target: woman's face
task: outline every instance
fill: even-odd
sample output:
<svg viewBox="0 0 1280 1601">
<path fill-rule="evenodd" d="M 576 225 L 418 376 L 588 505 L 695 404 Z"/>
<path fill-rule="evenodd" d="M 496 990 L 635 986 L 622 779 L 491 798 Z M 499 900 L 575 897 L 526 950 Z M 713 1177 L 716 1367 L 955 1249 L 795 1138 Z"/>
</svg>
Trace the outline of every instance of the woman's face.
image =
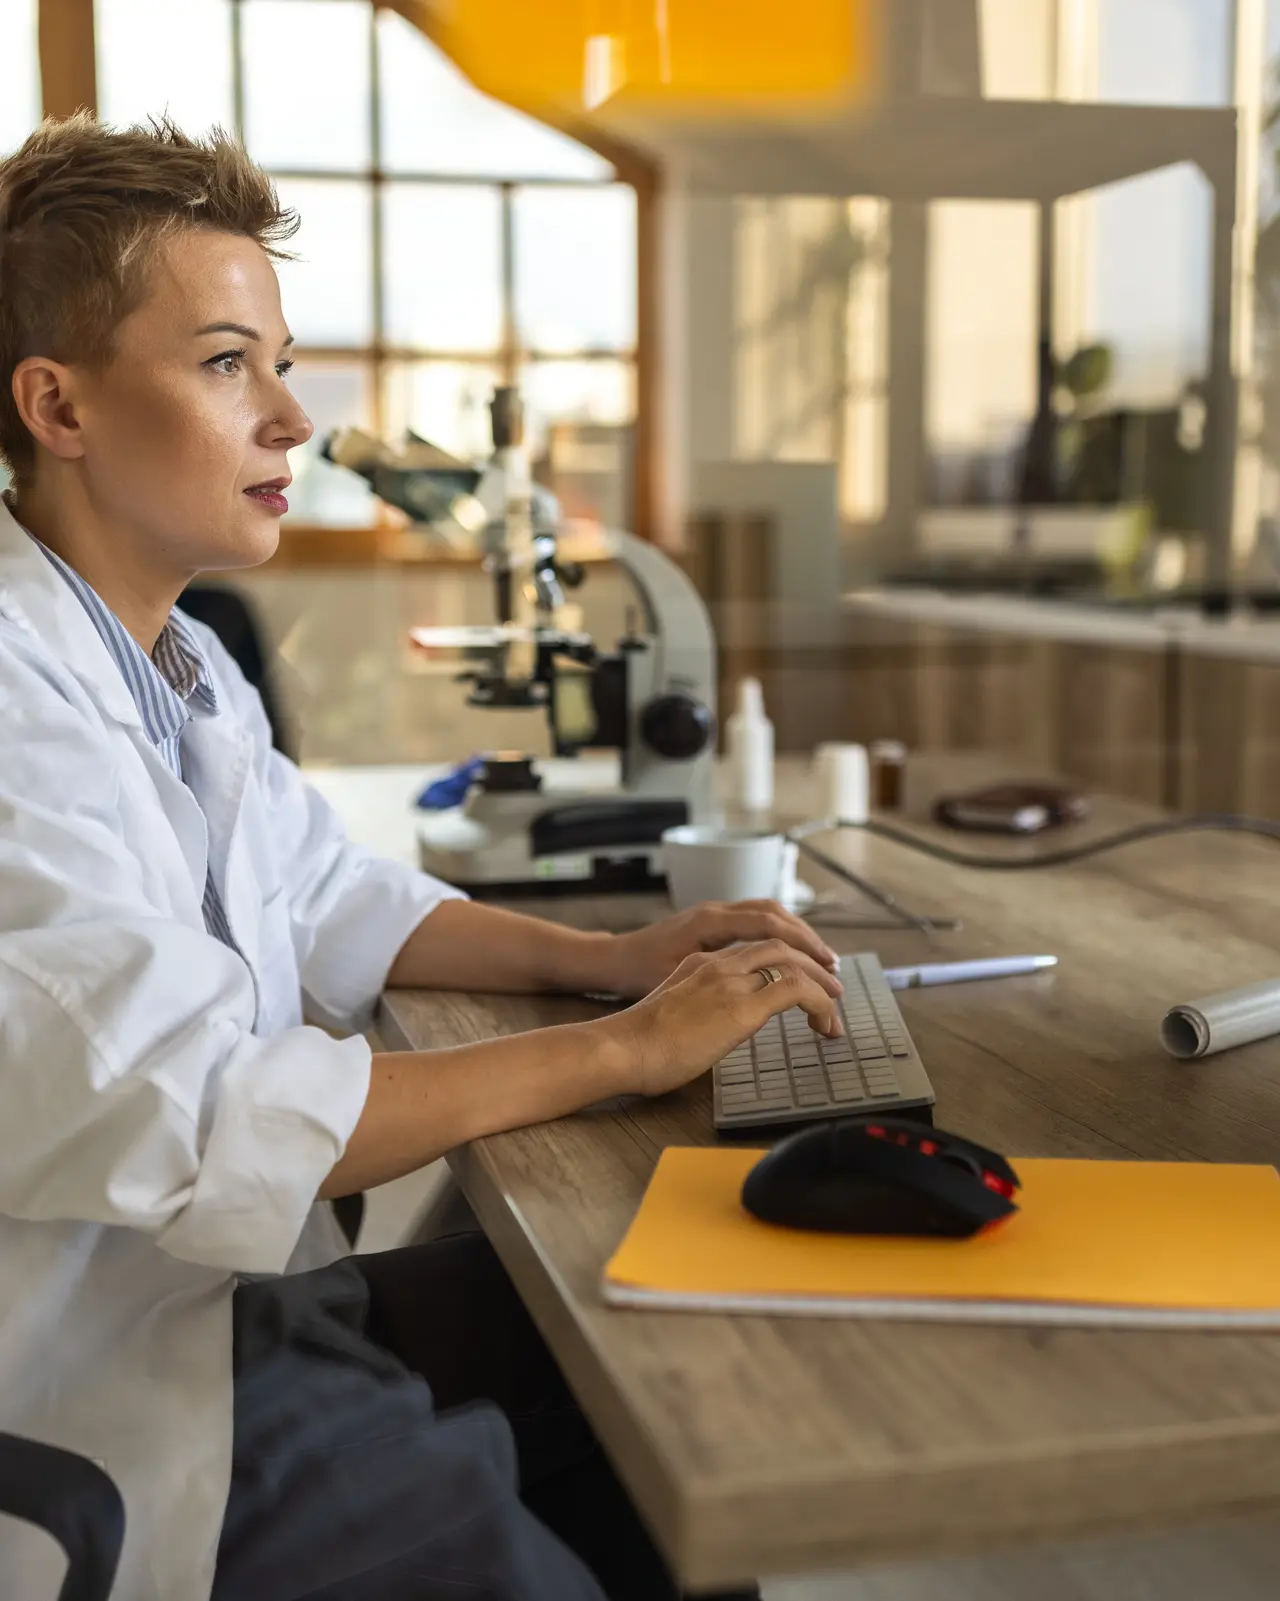
<svg viewBox="0 0 1280 1601">
<path fill-rule="evenodd" d="M 132 530 L 150 556 L 178 573 L 252 566 L 274 553 L 290 475 L 286 452 L 310 438 L 313 426 L 286 386 L 291 339 L 282 316 L 277 278 L 270 259 L 252 239 L 205 229 L 189 229 L 164 242 L 157 253 L 149 295 L 116 329 L 111 358 L 99 369 L 77 368 L 75 390 L 85 483 L 96 508 L 111 524 Z"/>
</svg>

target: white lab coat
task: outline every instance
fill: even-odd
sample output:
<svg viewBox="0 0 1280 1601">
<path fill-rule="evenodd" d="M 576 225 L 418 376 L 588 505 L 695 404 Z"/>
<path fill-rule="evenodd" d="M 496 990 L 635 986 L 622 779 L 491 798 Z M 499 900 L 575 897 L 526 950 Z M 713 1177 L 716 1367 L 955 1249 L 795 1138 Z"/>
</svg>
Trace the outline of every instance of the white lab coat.
<svg viewBox="0 0 1280 1601">
<path fill-rule="evenodd" d="M 277 1272 L 332 1260 L 342 1248 L 328 1208 L 313 1206 L 318 1187 L 342 1151 L 368 1094 L 370 1047 L 301 1024 L 301 994 L 325 1020 L 357 1027 L 367 1019 L 394 956 L 413 927 L 454 890 L 352 845 L 328 806 L 275 751 L 258 698 L 208 631 L 201 631 L 222 713 L 193 719 L 183 737 L 184 759 L 205 811 L 149 744 L 125 684 L 77 598 L 0 502 L 0 1430 L 66 1447 L 102 1462 L 123 1493 L 129 1523 L 114 1601 L 206 1601 L 229 1482 L 232 1424 L 230 1307 L 236 1272 Z M 16 1524 L 0 1517 L 0 1598 L 43 1601 Z M 243 959 L 205 931 L 201 906 L 208 861 Z"/>
</svg>

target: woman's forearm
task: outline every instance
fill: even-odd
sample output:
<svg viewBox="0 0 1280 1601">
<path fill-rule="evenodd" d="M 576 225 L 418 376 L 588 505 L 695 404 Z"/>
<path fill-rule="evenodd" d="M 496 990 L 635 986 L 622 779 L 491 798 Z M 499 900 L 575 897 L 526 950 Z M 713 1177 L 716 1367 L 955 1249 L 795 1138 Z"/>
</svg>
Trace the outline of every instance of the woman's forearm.
<svg viewBox="0 0 1280 1601">
<path fill-rule="evenodd" d="M 387 987 L 451 989 L 490 993 L 580 992 L 607 987 L 607 952 L 613 936 L 588 932 L 474 902 L 451 900 L 437 906 L 414 931 L 400 951 L 388 975 Z"/>
<path fill-rule="evenodd" d="M 473 1139 L 522 1125 L 546 1121 L 634 1088 L 634 1066 L 622 1033 L 599 1022 L 559 1026 L 435 1052 L 379 1053 L 373 1057 L 370 1088 L 365 1107 L 343 1153 L 320 1191 L 321 1198 L 331 1199 L 389 1182 Z"/>
</svg>

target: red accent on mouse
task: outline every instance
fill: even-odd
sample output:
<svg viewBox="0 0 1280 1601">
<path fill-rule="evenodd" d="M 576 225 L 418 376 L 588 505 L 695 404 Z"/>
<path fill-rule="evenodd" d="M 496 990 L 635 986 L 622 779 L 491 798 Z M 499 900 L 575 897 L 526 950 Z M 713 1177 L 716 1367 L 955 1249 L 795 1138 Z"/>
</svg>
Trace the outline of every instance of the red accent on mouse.
<svg viewBox="0 0 1280 1601">
<path fill-rule="evenodd" d="M 752 1168 L 743 1185 L 742 1202 L 748 1212 L 765 1222 L 798 1229 L 857 1234 L 967 1238 L 1004 1222 L 1018 1210 L 1013 1198 L 1020 1185 L 1015 1171 L 1002 1156 L 955 1135 L 910 1120 L 872 1117 L 844 1119 L 816 1124 L 782 1140 Z"/>
</svg>

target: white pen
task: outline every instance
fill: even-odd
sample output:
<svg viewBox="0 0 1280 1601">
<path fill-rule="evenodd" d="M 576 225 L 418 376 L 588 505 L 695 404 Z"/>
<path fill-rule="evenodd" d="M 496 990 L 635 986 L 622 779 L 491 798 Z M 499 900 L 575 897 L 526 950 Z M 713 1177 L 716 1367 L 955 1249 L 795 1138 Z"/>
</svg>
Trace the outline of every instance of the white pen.
<svg viewBox="0 0 1280 1601">
<path fill-rule="evenodd" d="M 1031 974 L 1055 966 L 1059 958 L 1051 955 L 1030 955 L 923 965 L 884 970 L 884 976 L 891 988 L 897 990 L 984 979 Z"/>
</svg>

